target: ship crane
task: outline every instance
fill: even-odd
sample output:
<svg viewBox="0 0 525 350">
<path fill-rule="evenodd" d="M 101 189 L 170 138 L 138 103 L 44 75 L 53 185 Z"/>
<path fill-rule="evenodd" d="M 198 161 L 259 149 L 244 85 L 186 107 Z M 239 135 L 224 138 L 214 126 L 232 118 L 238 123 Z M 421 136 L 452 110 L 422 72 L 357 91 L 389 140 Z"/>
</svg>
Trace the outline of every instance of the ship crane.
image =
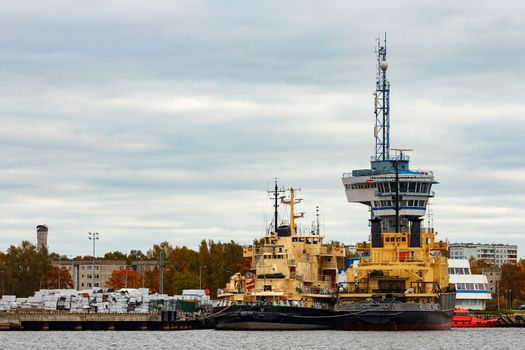
<svg viewBox="0 0 525 350">
<path fill-rule="evenodd" d="M 295 219 L 301 218 L 304 217 L 304 212 L 299 212 L 301 213 L 295 214 L 294 208 L 295 204 L 299 204 L 302 200 L 303 199 L 295 198 L 295 193 L 301 190 L 300 188 L 294 188 L 292 187 L 288 189 L 289 193 L 289 198 L 282 198 L 281 201 L 282 203 L 290 206 L 290 220 L 289 225 L 291 232 L 292 235 L 296 233 L 297 229 L 297 225 L 295 223 Z"/>
</svg>

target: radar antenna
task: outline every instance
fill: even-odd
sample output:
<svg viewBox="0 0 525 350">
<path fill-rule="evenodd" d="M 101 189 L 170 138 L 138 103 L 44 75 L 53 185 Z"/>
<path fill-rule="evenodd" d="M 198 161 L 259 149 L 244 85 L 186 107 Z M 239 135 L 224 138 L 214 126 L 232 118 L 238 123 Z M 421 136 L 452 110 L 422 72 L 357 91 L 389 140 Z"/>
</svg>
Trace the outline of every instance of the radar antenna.
<svg viewBox="0 0 525 350">
<path fill-rule="evenodd" d="M 374 130 L 375 142 L 375 160 L 380 161 L 389 160 L 390 158 L 389 152 L 390 144 L 390 108 L 389 104 L 390 98 L 390 83 L 386 77 L 386 71 L 388 67 L 388 63 L 386 60 L 387 53 L 386 36 L 385 32 L 384 39 L 384 44 L 381 45 L 380 37 L 377 38 L 377 46 L 376 50 L 377 58 L 377 69 L 376 90 L 374 93 L 374 100 L 375 124 Z"/>
<path fill-rule="evenodd" d="M 280 197 L 279 194 L 285 192 L 284 189 L 279 189 L 278 186 L 277 178 L 275 178 L 275 183 L 274 190 L 272 191 L 267 191 L 270 195 L 270 199 L 274 200 L 274 232 L 277 233 L 278 221 L 278 208 L 279 206 L 278 201 Z"/>
</svg>

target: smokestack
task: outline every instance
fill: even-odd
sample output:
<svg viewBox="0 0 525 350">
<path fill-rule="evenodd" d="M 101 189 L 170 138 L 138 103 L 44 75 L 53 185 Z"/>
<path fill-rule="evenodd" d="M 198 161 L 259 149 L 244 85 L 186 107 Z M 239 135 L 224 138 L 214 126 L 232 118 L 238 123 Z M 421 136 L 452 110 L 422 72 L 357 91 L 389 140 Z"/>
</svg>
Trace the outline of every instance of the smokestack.
<svg viewBox="0 0 525 350">
<path fill-rule="evenodd" d="M 410 238 L 410 247 L 421 247 L 421 223 L 422 219 L 420 218 L 416 218 L 409 220 L 411 221 Z"/>
<path fill-rule="evenodd" d="M 383 247 L 382 234 L 381 223 L 381 219 L 377 218 L 376 218 L 368 220 L 371 222 L 371 240 L 372 248 L 378 248 Z"/>
<path fill-rule="evenodd" d="M 35 228 L 37 228 L 37 249 L 47 248 L 48 227 L 47 225 L 46 225 L 39 225 Z"/>
</svg>

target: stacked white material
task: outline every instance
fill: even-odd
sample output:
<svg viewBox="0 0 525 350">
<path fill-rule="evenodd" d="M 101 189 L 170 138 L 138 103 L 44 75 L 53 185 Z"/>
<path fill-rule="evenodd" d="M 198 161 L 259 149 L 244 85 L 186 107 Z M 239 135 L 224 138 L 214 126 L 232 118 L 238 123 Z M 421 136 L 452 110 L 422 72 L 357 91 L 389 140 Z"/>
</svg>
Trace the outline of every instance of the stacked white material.
<svg viewBox="0 0 525 350">
<path fill-rule="evenodd" d="M 12 295 L 4 295 L 0 301 L 0 310 L 4 311 L 14 309 L 17 309 L 16 296 Z"/>
<path fill-rule="evenodd" d="M 28 304 L 28 298 L 16 298 L 16 304 L 18 308 L 30 308 L 30 306 Z"/>
<path fill-rule="evenodd" d="M 28 299 L 27 303 L 29 307 L 34 308 L 42 308 L 43 303 L 42 298 L 43 300 L 43 293 L 42 291 L 38 291 L 32 296 L 28 297 Z"/>
<path fill-rule="evenodd" d="M 182 299 L 185 300 L 192 299 L 196 299 L 203 303 L 207 304 L 211 303 L 210 298 L 210 296 L 206 294 L 206 291 L 201 289 L 184 289 L 182 293 Z"/>
<path fill-rule="evenodd" d="M 36 308 L 50 310 L 68 310 L 75 313 L 93 311 L 104 313 L 110 312 L 121 313 L 131 312 L 146 313 L 150 312 L 150 307 L 155 310 L 169 304 L 174 304 L 174 301 L 180 299 L 194 299 L 197 297 L 192 294 L 176 296 L 169 296 L 165 294 L 150 294 L 149 289 L 145 288 L 138 289 L 124 289 L 112 292 L 96 292 L 92 290 L 86 290 L 78 291 L 69 289 L 53 290 L 43 290 L 37 291 L 34 295 L 27 298 L 17 298 L 14 296 L 5 295 L 0 301 L 0 310 L 12 310 L 18 307 L 29 308 Z"/>
<path fill-rule="evenodd" d="M 57 309 L 58 295 L 54 293 L 52 294 L 44 294 L 43 299 L 43 308 L 47 310 L 55 310 Z"/>
</svg>

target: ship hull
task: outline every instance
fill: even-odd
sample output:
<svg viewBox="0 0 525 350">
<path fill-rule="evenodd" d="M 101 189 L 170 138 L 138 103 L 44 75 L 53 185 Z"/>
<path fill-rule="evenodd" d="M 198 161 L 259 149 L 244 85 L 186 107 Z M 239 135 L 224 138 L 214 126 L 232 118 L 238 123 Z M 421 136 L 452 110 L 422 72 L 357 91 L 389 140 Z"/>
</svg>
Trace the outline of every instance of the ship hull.
<svg viewBox="0 0 525 350">
<path fill-rule="evenodd" d="M 263 306 L 239 305 L 215 317 L 215 329 L 220 330 L 319 330 L 334 329 L 334 325 L 333 321 L 334 311 L 329 309 L 319 309 L 299 307 Z"/>
<path fill-rule="evenodd" d="M 455 295 L 450 295 L 437 303 L 404 303 L 388 301 L 383 302 L 371 301 L 339 305 L 335 309 L 321 309 L 298 307 L 235 305 L 218 312 L 215 318 L 215 329 L 222 330 L 324 330 L 328 329 L 337 330 L 365 330 L 388 331 L 419 330 L 450 330 L 451 324 Z"/>
<path fill-rule="evenodd" d="M 451 326 L 451 319 L 452 313 L 448 311 L 441 311 L 435 310 L 433 311 L 426 311 L 412 312 L 410 311 L 398 312 L 394 314 L 386 312 L 367 312 L 357 315 L 352 315 L 342 316 L 335 324 L 335 329 L 344 330 L 358 330 L 391 331 L 414 330 L 448 330 Z"/>
<path fill-rule="evenodd" d="M 383 300 L 373 300 L 337 305 L 336 309 L 339 314 L 334 324 L 336 329 L 345 330 L 379 330 L 384 331 L 411 330 L 447 330 L 451 328 L 451 324 L 456 297 L 455 292 L 441 293 L 436 303 L 421 303 L 399 302 L 395 299 Z"/>
</svg>

